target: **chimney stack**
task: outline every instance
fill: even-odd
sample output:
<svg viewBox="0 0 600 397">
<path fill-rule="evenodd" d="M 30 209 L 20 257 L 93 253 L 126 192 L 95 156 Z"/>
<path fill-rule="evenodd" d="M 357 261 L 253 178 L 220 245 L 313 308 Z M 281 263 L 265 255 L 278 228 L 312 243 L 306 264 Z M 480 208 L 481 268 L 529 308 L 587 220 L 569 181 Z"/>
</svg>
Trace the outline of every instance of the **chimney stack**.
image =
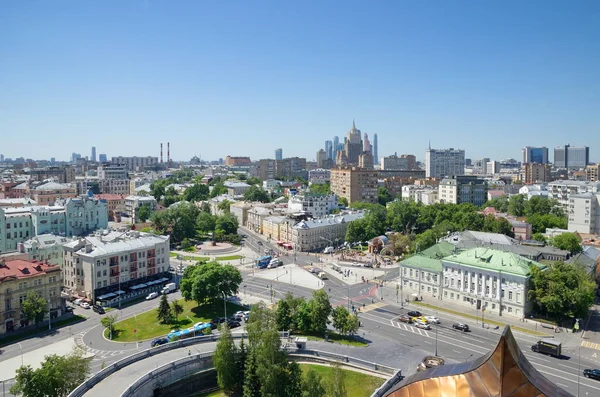
<svg viewBox="0 0 600 397">
<path fill-rule="evenodd" d="M 163 161 L 163 143 L 160 143 L 160 162 L 162 165 Z"/>
</svg>

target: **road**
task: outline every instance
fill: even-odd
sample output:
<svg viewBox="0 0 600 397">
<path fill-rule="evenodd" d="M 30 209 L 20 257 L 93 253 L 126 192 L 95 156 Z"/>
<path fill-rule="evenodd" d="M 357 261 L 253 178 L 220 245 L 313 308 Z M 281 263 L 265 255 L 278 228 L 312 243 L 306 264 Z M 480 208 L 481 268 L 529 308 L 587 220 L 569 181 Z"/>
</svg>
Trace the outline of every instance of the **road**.
<svg viewBox="0 0 600 397">
<path fill-rule="evenodd" d="M 496 345 L 501 330 L 483 329 L 470 322 L 472 332 L 464 333 L 451 329 L 451 323 L 465 319 L 444 314 L 424 313 L 440 317 L 442 324 L 431 330 L 424 330 L 399 322 L 398 317 L 409 310 L 394 303 L 378 299 L 378 288 L 374 282 L 349 284 L 330 276 L 323 286 L 334 305 L 340 305 L 360 307 L 359 317 L 362 324 L 358 335 L 370 342 L 367 348 L 351 347 L 313 342 L 309 348 L 328 349 L 376 362 L 401 368 L 405 374 L 413 373 L 417 362 L 424 356 L 436 353 L 451 362 L 470 360 L 487 353 Z M 600 368 L 600 360 L 596 356 L 595 350 L 581 348 L 563 349 L 565 357 L 558 359 L 531 352 L 530 347 L 538 338 L 530 335 L 514 332 L 515 337 L 523 353 L 536 369 L 551 380 L 574 395 L 587 396 L 600 396 L 600 382 L 579 377 L 584 368 Z M 72 337 L 76 340 L 77 344 L 96 355 L 92 363 L 92 372 L 97 372 L 103 367 L 150 346 L 148 340 L 137 343 L 116 343 L 105 340 L 102 336 L 102 328 L 99 322 L 100 316 L 90 311 L 84 311 L 90 317 L 87 321 L 60 330 L 51 335 L 31 339 L 22 343 L 23 352 L 31 351 L 48 344 Z M 297 296 L 311 297 L 313 289 L 280 281 L 266 280 L 257 276 L 251 264 L 237 264 L 245 277 L 240 288 L 240 296 L 257 296 L 266 301 L 271 301 L 271 288 L 277 300 L 289 292 Z M 246 252 L 246 257 L 261 256 L 265 248 L 278 248 L 272 244 L 244 229 L 241 233 L 246 234 L 245 247 L 255 253 Z M 285 264 L 312 265 L 322 266 L 315 255 L 297 253 L 282 257 Z M 156 307 L 156 301 L 148 301 L 117 311 L 121 320 Z M 20 345 L 14 344 L 3 349 L 3 359 L 21 354 Z M 398 277 L 398 268 L 388 269 L 382 279 L 388 280 Z M 167 359 L 157 356 L 157 360 L 143 364 L 152 367 Z M 129 384 L 136 380 L 130 377 Z M 332 271 L 325 266 L 326 273 Z"/>
</svg>

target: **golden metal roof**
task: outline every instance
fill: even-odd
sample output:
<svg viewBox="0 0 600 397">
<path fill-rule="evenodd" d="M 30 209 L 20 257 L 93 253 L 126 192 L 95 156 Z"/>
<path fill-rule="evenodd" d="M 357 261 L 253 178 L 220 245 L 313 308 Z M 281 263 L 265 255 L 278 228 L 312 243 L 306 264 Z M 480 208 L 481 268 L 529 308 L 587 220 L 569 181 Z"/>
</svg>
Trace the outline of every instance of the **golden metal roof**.
<svg viewBox="0 0 600 397">
<path fill-rule="evenodd" d="M 529 362 L 519 348 L 513 336 L 509 326 L 506 326 L 494 351 L 474 361 L 441 366 L 417 373 L 405 379 L 397 386 L 385 395 L 387 397 L 557 397 L 574 397 L 569 393 L 563 390 L 539 373 Z"/>
</svg>

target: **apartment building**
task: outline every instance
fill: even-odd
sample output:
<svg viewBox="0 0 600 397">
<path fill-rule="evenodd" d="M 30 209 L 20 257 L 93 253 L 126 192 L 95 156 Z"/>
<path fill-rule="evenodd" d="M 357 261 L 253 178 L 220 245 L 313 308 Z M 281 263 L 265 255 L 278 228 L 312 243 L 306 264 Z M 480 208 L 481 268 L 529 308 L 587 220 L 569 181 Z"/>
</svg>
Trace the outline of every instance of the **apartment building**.
<svg viewBox="0 0 600 397">
<path fill-rule="evenodd" d="M 124 204 L 125 208 L 125 212 L 133 221 L 135 223 L 139 222 L 138 211 L 141 206 L 145 206 L 149 207 L 152 212 L 156 209 L 157 203 L 156 199 L 152 196 L 132 196 L 134 195 L 125 197 Z"/>
<path fill-rule="evenodd" d="M 302 220 L 292 226 L 292 234 L 291 243 L 295 250 L 300 251 L 320 251 L 328 246 L 338 246 L 344 242 L 347 228 L 350 222 L 363 218 L 365 212 L 359 211 L 338 214 L 310 220 Z"/>
<path fill-rule="evenodd" d="M 97 170 L 97 174 L 100 179 L 129 179 L 128 172 L 128 166 L 125 164 L 106 164 L 98 166 Z"/>
<path fill-rule="evenodd" d="M 109 233 L 105 231 L 64 244 L 63 265 L 63 278 L 64 287 L 73 295 L 87 298 L 95 302 L 101 296 L 119 291 L 127 292 L 132 286 L 151 281 L 169 277 L 169 236 L 162 236 L 134 231 L 125 233 L 113 231 Z"/>
<path fill-rule="evenodd" d="M 34 261 L 41 261 L 48 264 L 62 266 L 63 262 L 63 245 L 71 241 L 71 238 L 49 234 L 45 234 L 36 236 L 22 243 L 18 244 L 18 252 L 26 254 L 29 260 Z"/>
<path fill-rule="evenodd" d="M 30 193 L 33 200 L 37 202 L 38 205 L 53 205 L 58 200 L 60 199 L 77 198 L 77 189 L 74 187 L 69 185 L 52 182 L 48 182 L 31 189 Z"/>
<path fill-rule="evenodd" d="M 28 293 L 32 292 L 43 298 L 47 303 L 47 309 L 45 315 L 46 320 L 58 317 L 64 313 L 65 303 L 61 296 L 61 288 L 62 282 L 60 266 L 46 264 L 42 262 L 19 259 L 13 260 L 0 261 L 0 307 L 0 335 L 12 332 L 17 328 L 29 325 L 29 321 L 24 316 L 21 307 L 22 303 L 26 298 Z"/>
<path fill-rule="evenodd" d="M 569 145 L 563 145 L 565 146 L 560 146 L 554 149 L 554 166 L 557 168 L 573 168 L 577 169 L 584 168 L 589 164 L 589 147 L 572 147 Z"/>
<path fill-rule="evenodd" d="M 0 208 L 0 253 L 16 251 L 19 244 L 35 236 L 48 233 L 66 237 L 77 236 L 82 236 L 98 229 L 104 229 L 108 227 L 107 203 L 85 196 L 58 202 L 55 206 L 36 206 L 17 208 Z"/>
<path fill-rule="evenodd" d="M 588 165 L 585 170 L 586 178 L 587 181 L 594 182 L 600 181 L 600 163 L 592 165 Z"/>
<path fill-rule="evenodd" d="M 525 184 L 529 185 L 529 184 L 549 182 L 552 180 L 551 171 L 551 164 L 529 163 L 523 163 L 521 171 L 521 179 Z"/>
<path fill-rule="evenodd" d="M 482 309 L 495 314 L 523 318 L 530 312 L 531 304 L 527 298 L 531 265 L 546 269 L 545 265 L 513 253 L 505 252 L 485 247 L 480 247 L 461 250 L 444 243 L 438 243 L 437 245 L 400 262 L 401 281 L 404 297 L 414 294 L 430 296 L 441 300 L 454 302 L 465 310 L 480 314 Z"/>
<path fill-rule="evenodd" d="M 226 166 L 238 166 L 251 165 L 252 163 L 250 157 L 239 157 L 231 156 L 227 155 L 225 159 L 225 162 L 224 162 Z"/>
<path fill-rule="evenodd" d="M 557 200 L 562 205 L 565 210 L 568 210 L 570 196 L 585 193 L 594 193 L 600 192 L 600 182 L 579 181 L 569 180 L 559 180 L 548 183 L 548 197 Z"/>
<path fill-rule="evenodd" d="M 331 213 L 332 210 L 339 208 L 337 196 L 334 194 L 319 194 L 307 192 L 303 192 L 290 196 L 288 203 L 288 208 L 291 212 L 298 213 L 305 213 L 308 217 L 317 218 L 325 216 Z"/>
<path fill-rule="evenodd" d="M 227 189 L 228 193 L 228 195 L 233 196 L 239 196 L 244 195 L 244 193 L 252 186 L 244 182 L 234 181 L 226 181 L 225 180 L 224 185 Z"/>
<path fill-rule="evenodd" d="M 416 168 L 416 159 L 414 155 L 403 155 L 399 156 L 396 154 L 386 157 L 382 157 L 380 162 L 382 170 L 411 170 Z"/>
<path fill-rule="evenodd" d="M 308 180 L 309 184 L 322 184 L 330 182 L 331 174 L 330 170 L 328 169 L 316 168 L 318 169 L 309 170 L 308 173 Z"/>
<path fill-rule="evenodd" d="M 22 171 L 24 175 L 29 175 L 31 182 L 36 181 L 41 182 L 50 179 L 55 180 L 59 183 L 63 184 L 72 182 L 75 180 L 76 172 L 74 167 L 70 166 L 48 166 L 50 167 L 38 168 L 34 168 Z"/>
<path fill-rule="evenodd" d="M 439 193 L 438 188 L 433 186 L 419 185 L 403 185 L 401 193 L 402 200 L 407 201 L 421 202 L 426 205 L 430 205 L 435 203 L 439 201 Z"/>
<path fill-rule="evenodd" d="M 471 203 L 477 206 L 483 205 L 487 200 L 487 192 L 488 188 L 485 180 L 471 176 L 457 176 L 450 178 L 444 178 L 440 183 L 439 188 L 439 201 L 443 203 L 452 203 L 456 204 L 467 203 Z"/>
<path fill-rule="evenodd" d="M 120 218 L 121 213 L 125 213 L 125 196 L 116 194 L 100 194 L 92 196 L 96 199 L 106 202 L 108 212 L 108 216 L 110 220 L 115 220 Z"/>
<path fill-rule="evenodd" d="M 340 198 L 345 198 L 349 204 L 356 201 L 376 203 L 378 200 L 378 174 L 376 170 L 353 167 L 345 166 L 347 167 L 337 167 L 331 169 L 331 192 L 335 194 Z"/>
<path fill-rule="evenodd" d="M 140 171 L 147 167 L 151 167 L 159 165 L 158 157 L 149 156 L 143 157 L 139 157 L 135 156 L 129 157 L 118 156 L 116 157 L 112 157 L 111 162 L 114 165 L 124 165 L 128 171 Z"/>
<path fill-rule="evenodd" d="M 589 193 L 574 194 L 569 197 L 568 214 L 568 228 L 569 232 L 574 232 L 588 234 L 600 234 L 600 193 Z"/>
<path fill-rule="evenodd" d="M 450 148 L 441 150 L 428 148 L 426 151 L 425 161 L 426 169 L 426 177 L 443 178 L 464 175 L 465 171 L 465 151 L 463 150 Z"/>
</svg>

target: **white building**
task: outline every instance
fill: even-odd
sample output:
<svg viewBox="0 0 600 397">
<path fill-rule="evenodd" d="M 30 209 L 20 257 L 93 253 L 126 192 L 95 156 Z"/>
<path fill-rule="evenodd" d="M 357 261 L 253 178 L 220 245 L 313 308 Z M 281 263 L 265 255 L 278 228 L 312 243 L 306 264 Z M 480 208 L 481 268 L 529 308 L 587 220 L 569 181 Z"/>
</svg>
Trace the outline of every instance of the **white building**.
<svg viewBox="0 0 600 397">
<path fill-rule="evenodd" d="M 125 233 L 104 231 L 92 236 L 75 240 L 64 245 L 63 264 L 63 277 L 64 287 L 70 290 L 71 294 L 89 298 L 94 302 L 102 295 L 119 291 L 127 292 L 132 286 L 163 278 L 168 275 L 169 263 L 169 236 L 162 236 L 134 231 Z"/>
<path fill-rule="evenodd" d="M 108 225 L 108 214 L 106 202 L 84 196 L 77 198 L 57 201 L 55 206 L 36 206 L 16 208 L 0 208 L 0 253 L 16 251 L 19 244 L 35 236 L 42 234 L 53 234 L 61 236 L 82 236 L 98 229 L 105 229 Z"/>
<path fill-rule="evenodd" d="M 453 149 L 454 148 L 440 150 L 428 148 L 426 151 L 425 161 L 426 165 L 426 177 L 431 177 L 440 178 L 464 175 L 465 171 L 465 150 Z"/>
<path fill-rule="evenodd" d="M 359 211 L 341 214 L 331 215 L 321 218 L 309 220 L 303 220 L 299 222 L 292 227 L 292 245 L 296 251 L 319 251 L 328 246 L 337 246 L 344 242 L 347 228 L 350 222 L 363 218 L 365 212 Z"/>
<path fill-rule="evenodd" d="M 244 195 L 244 193 L 251 187 L 249 184 L 242 182 L 230 181 L 226 181 L 225 180 L 224 185 L 227 189 L 230 196 L 239 196 Z"/>
<path fill-rule="evenodd" d="M 299 193 L 290 197 L 288 203 L 288 209 L 293 213 L 298 213 L 303 212 L 313 218 L 319 218 L 330 214 L 333 209 L 338 209 L 338 200 L 336 194 L 316 194 L 308 192 L 303 193 Z"/>
<path fill-rule="evenodd" d="M 268 179 L 264 181 L 262 186 L 265 191 L 267 191 L 271 192 L 276 189 L 280 188 L 280 181 L 273 179 Z"/>
<path fill-rule="evenodd" d="M 548 197 L 548 190 L 547 185 L 543 184 L 537 184 L 533 185 L 525 185 L 519 189 L 519 194 L 525 195 L 528 200 L 535 196 Z"/>
<path fill-rule="evenodd" d="M 454 302 L 457 306 L 464 307 L 463 311 L 472 312 L 480 316 L 483 308 L 485 312 L 522 318 L 530 312 L 531 305 L 527 298 L 530 272 L 530 266 L 547 267 L 538 262 L 527 259 L 516 254 L 483 247 L 460 250 L 444 242 L 436 245 L 401 262 L 400 263 L 402 295 L 407 297 L 414 294 L 431 296 L 441 300 Z"/>
<path fill-rule="evenodd" d="M 568 218 L 568 231 L 589 234 L 600 234 L 600 193 L 584 193 L 571 195 L 569 199 Z"/>
<path fill-rule="evenodd" d="M 141 170 L 146 167 L 154 166 L 158 165 L 158 157 L 147 156 L 145 157 L 136 157 L 138 156 L 128 157 L 119 156 L 117 157 L 112 157 L 111 162 L 113 164 L 121 165 L 125 165 L 128 171 L 134 171 Z"/>
<path fill-rule="evenodd" d="M 125 199 L 125 211 L 127 215 L 133 219 L 134 223 L 138 221 L 138 211 L 141 206 L 148 206 L 151 211 L 155 210 L 157 203 L 156 199 L 152 196 L 127 196 Z"/>
<path fill-rule="evenodd" d="M 432 186 L 422 185 L 403 185 L 401 193 L 402 200 L 407 201 L 421 202 L 426 205 L 430 205 L 439 202 L 439 195 L 438 188 Z"/>
<path fill-rule="evenodd" d="M 456 176 L 451 178 L 444 178 L 439 185 L 439 201 L 443 203 L 451 203 L 456 204 L 467 203 L 471 203 L 477 206 L 482 206 L 487 200 L 487 185 L 484 180 L 473 176 Z"/>
<path fill-rule="evenodd" d="M 595 193 L 600 192 L 600 182 L 577 181 L 573 180 L 560 180 L 548 183 L 548 197 L 557 200 L 566 210 L 569 205 L 569 199 L 571 195 L 587 193 Z"/>
<path fill-rule="evenodd" d="M 28 260 L 37 261 L 42 261 L 54 265 L 62 266 L 63 262 L 63 245 L 73 240 L 70 238 L 48 234 L 41 235 L 36 236 L 22 243 L 18 244 L 18 249 L 20 253 L 26 253 L 28 256 Z"/>
<path fill-rule="evenodd" d="M 106 164 L 98 166 L 97 170 L 97 174 L 100 179 L 128 179 L 128 170 L 126 164 Z"/>
</svg>

